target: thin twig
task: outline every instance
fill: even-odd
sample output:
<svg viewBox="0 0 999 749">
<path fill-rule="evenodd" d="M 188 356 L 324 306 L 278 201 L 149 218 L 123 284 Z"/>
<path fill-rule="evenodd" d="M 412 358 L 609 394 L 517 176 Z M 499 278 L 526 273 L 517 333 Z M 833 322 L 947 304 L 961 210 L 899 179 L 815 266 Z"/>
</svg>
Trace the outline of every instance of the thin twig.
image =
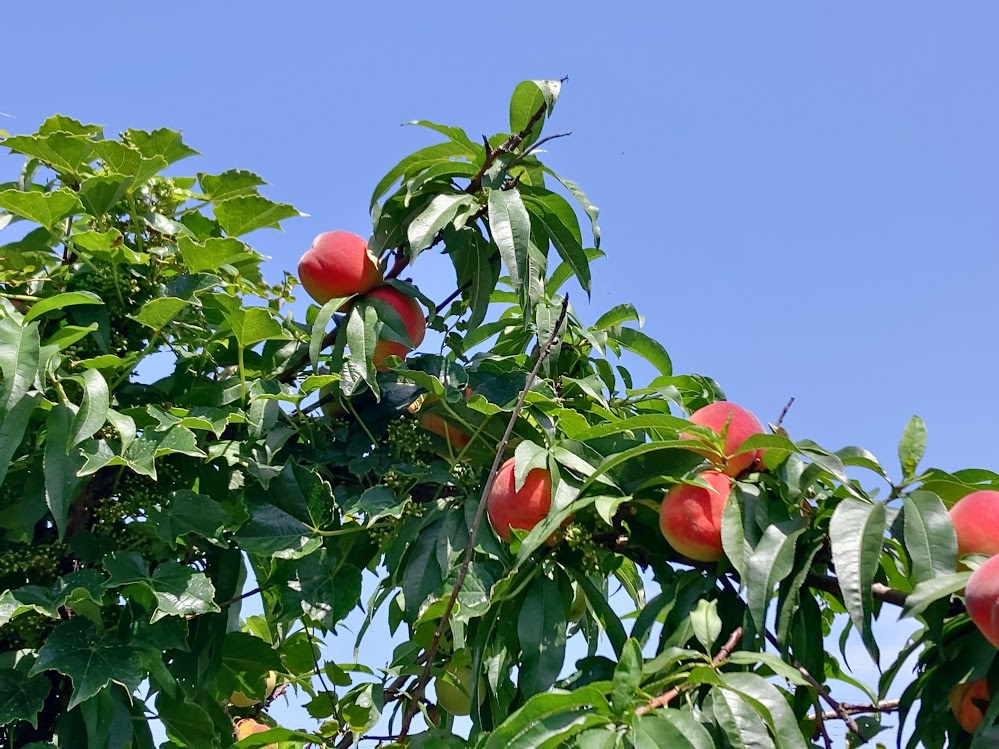
<svg viewBox="0 0 999 749">
<path fill-rule="evenodd" d="M 549 354 L 566 317 L 568 304 L 568 294 L 563 299 L 559 317 L 552 329 L 538 358 L 521 391 L 502 437 L 497 446 L 495 456 L 481 495 L 478 508 L 471 526 L 462 563 L 459 569 L 453 589 L 440 618 L 430 646 L 426 652 L 426 660 L 423 671 L 411 695 L 397 741 L 401 743 L 407 735 L 422 694 L 429 679 L 434 657 L 439 647 L 440 641 L 468 572 L 473 554 L 478 531 L 483 519 L 487 498 L 492 489 L 503 458 L 503 453 L 522 410 L 528 393 L 537 377 L 543 362 Z"/>
<path fill-rule="evenodd" d="M 555 139 L 571 136 L 572 132 L 568 131 L 566 132 L 553 134 L 539 140 L 524 152 L 522 156 L 518 158 L 518 162 L 523 158 L 532 153 L 545 143 Z"/>
<path fill-rule="evenodd" d="M 654 709 L 665 706 L 687 689 L 687 685 L 679 685 L 672 688 L 660 696 L 635 709 L 636 716 L 649 712 Z M 722 665 L 729 657 L 737 646 L 743 634 L 743 629 L 739 627 L 733 631 L 728 639 L 711 661 L 711 665 L 716 668 Z"/>
<path fill-rule="evenodd" d="M 792 664 L 819 695 L 833 710 L 835 716 L 844 721 L 851 732 L 861 736 L 860 728 L 849 712 L 845 711 L 842 704 L 833 698 L 826 687 L 816 680 L 806 668 L 798 660 L 793 660 Z M 765 637 L 779 652 L 781 648 L 776 638 L 771 632 L 765 630 Z"/>
<path fill-rule="evenodd" d="M 776 427 L 780 428 L 785 417 L 791 407 L 795 401 L 795 397 L 792 396 L 784 407 L 775 425 Z"/>
<path fill-rule="evenodd" d="M 821 713 L 821 703 L 816 696 L 815 704 L 817 713 L 816 718 L 817 729 L 822 737 L 825 749 L 833 749 L 833 743 L 823 718 L 824 713 Z"/>
<path fill-rule="evenodd" d="M 218 604 L 220 609 L 224 609 L 233 604 L 260 593 L 268 586 L 262 586 L 250 590 L 238 596 L 236 596 Z"/>
<path fill-rule="evenodd" d="M 840 703 L 843 712 L 850 715 L 861 714 L 884 713 L 897 712 L 900 708 L 900 700 L 884 700 L 877 703 L 870 704 L 848 703 Z M 811 716 L 813 720 L 817 721 L 824 720 L 834 720 L 842 717 L 839 713 L 832 711 L 822 713 Z"/>
</svg>

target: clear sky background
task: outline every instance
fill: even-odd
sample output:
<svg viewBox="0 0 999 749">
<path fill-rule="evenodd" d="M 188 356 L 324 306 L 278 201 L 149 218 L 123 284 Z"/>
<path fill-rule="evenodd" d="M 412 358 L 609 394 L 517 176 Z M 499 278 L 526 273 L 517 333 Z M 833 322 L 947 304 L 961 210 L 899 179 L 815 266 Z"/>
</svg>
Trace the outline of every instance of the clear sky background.
<svg viewBox="0 0 999 749">
<path fill-rule="evenodd" d="M 797 399 L 784 424 L 794 438 L 810 438 L 832 449 L 855 443 L 874 451 L 896 475 L 895 443 L 910 415 L 920 413 L 929 425 L 927 463 L 950 470 L 966 467 L 999 468 L 996 323 L 999 228 L 999 107 L 997 103 L 999 6 L 992 2 L 687 3 L 521 2 L 264 3 L 260 2 L 83 3 L 53 0 L 5 3 L 0 22 L 3 58 L 0 129 L 28 133 L 54 111 L 116 129 L 174 127 L 205 156 L 179 164 L 185 172 L 248 168 L 271 183 L 268 194 L 311 215 L 255 237 L 255 246 L 270 257 L 269 277 L 291 270 L 315 234 L 329 229 L 369 232 L 368 202 L 373 185 L 398 159 L 436 136 L 399 123 L 418 118 L 464 126 L 473 136 L 506 129 L 507 101 L 517 81 L 570 76 L 550 128 L 574 133 L 550 144 L 549 164 L 581 185 L 600 208 L 607 259 L 595 266 L 593 304 L 575 293 L 573 304 L 590 321 L 614 304 L 631 301 L 647 316 L 646 331 L 667 345 L 677 371 L 710 374 L 733 399 L 773 422 L 790 395 Z M 422 256 L 411 273 L 424 292 L 440 300 L 455 287 L 446 266 Z M 0 177 L 17 166 L 11 158 L 0 165 Z"/>
</svg>

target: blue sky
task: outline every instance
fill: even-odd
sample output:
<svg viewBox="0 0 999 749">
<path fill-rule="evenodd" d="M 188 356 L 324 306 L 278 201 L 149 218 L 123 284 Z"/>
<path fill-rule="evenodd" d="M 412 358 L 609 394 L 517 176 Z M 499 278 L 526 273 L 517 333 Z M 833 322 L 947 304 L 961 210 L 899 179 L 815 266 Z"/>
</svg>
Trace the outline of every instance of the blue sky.
<svg viewBox="0 0 999 749">
<path fill-rule="evenodd" d="M 204 157 L 181 164 L 188 171 L 252 168 L 270 182 L 269 195 L 311 214 L 256 238 L 273 278 L 293 268 L 315 234 L 332 228 L 367 233 L 370 188 L 398 158 L 435 138 L 399 123 L 419 117 L 464 126 L 472 135 L 505 129 L 508 95 L 523 78 L 570 77 L 550 128 L 574 133 L 551 144 L 550 164 L 582 185 L 600 207 L 607 259 L 596 266 L 593 304 L 572 300 L 589 320 L 616 303 L 632 302 L 647 316 L 646 331 L 667 345 L 677 370 L 702 372 L 718 379 L 731 397 L 772 422 L 791 395 L 797 399 L 785 423 L 794 438 L 808 437 L 832 449 L 855 443 L 872 450 L 891 468 L 898 435 L 911 414 L 922 414 L 929 428 L 928 463 L 947 469 L 997 466 L 996 349 L 999 175 L 996 35 L 999 5 L 984 2 L 766 3 L 423 2 L 419 3 L 82 3 L 56 1 L 7 3 L 3 13 L 5 72 L 0 97 L 0 128 L 27 133 L 54 111 L 117 128 L 175 126 Z M 415 281 L 432 297 L 443 298 L 455 285 L 445 266 L 423 257 L 412 270 Z"/>
</svg>

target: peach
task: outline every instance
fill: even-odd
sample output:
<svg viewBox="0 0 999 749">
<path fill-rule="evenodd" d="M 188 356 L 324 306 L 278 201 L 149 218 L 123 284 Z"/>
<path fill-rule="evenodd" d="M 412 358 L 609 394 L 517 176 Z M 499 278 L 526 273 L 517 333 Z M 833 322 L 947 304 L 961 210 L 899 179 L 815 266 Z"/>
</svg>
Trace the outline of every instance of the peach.
<svg viewBox="0 0 999 749">
<path fill-rule="evenodd" d="M 546 518 L 551 508 L 552 492 L 551 473 L 545 468 L 535 468 L 529 472 L 523 485 L 518 492 L 515 487 L 515 458 L 509 458 L 500 468 L 486 500 L 487 513 L 491 524 L 498 536 L 506 542 L 510 542 L 512 538 L 511 529 L 529 531 Z"/>
<path fill-rule="evenodd" d="M 299 261 L 298 274 L 303 287 L 317 303 L 324 304 L 334 298 L 366 293 L 382 281 L 382 275 L 376 261 L 368 252 L 366 241 L 356 234 L 342 231 L 320 233 Z"/>
<path fill-rule="evenodd" d="M 391 286 L 386 285 L 377 287 L 367 294 L 368 298 L 378 299 L 390 305 L 400 316 L 406 331 L 413 345 L 409 346 L 395 341 L 379 340 L 374 348 L 373 361 L 377 369 L 384 371 L 389 368 L 383 365 L 384 360 L 390 356 L 404 357 L 414 348 L 421 344 L 425 336 L 426 322 L 422 309 L 414 298 L 403 293 Z"/>
<path fill-rule="evenodd" d="M 957 536 L 959 557 L 969 554 L 981 554 L 990 556 L 999 554 L 999 491 L 981 490 L 967 495 L 954 504 L 949 512 Z"/>
<path fill-rule="evenodd" d="M 675 486 L 666 493 L 660 509 L 660 528 L 664 537 L 677 552 L 690 559 L 705 562 L 719 561 L 723 556 L 721 533 L 721 523 L 723 507 L 731 491 L 732 479 L 727 475 L 718 471 L 706 471 L 699 476 L 710 485 L 711 489 L 683 484 Z"/>
<path fill-rule="evenodd" d="M 725 462 L 720 466 L 729 476 L 737 476 L 752 466 L 757 459 L 762 459 L 763 450 L 754 450 L 736 454 L 736 451 L 746 439 L 755 434 L 763 434 L 764 430 L 757 418 L 749 411 L 735 404 L 723 400 L 708 405 L 694 412 L 688 419 L 692 424 L 708 427 L 720 435 L 724 434 Z M 696 439 L 695 435 L 682 433 L 681 439 Z M 703 451 L 708 459 L 717 459 L 716 455 Z"/>
<path fill-rule="evenodd" d="M 985 716 L 990 698 L 988 683 L 984 677 L 971 682 L 967 682 L 956 685 L 949 695 L 949 704 L 954 715 L 962 729 L 969 733 L 974 733 L 982 722 Z"/>
<path fill-rule="evenodd" d="M 239 741 L 252 735 L 269 731 L 272 727 L 250 718 L 237 721 L 235 728 L 235 739 Z M 276 749 L 277 745 L 273 743 L 265 745 L 264 749 Z"/>
<path fill-rule="evenodd" d="M 964 594 L 967 611 L 973 622 L 992 645 L 999 649 L 999 554 L 991 558 L 973 572 L 967 583 Z"/>
</svg>

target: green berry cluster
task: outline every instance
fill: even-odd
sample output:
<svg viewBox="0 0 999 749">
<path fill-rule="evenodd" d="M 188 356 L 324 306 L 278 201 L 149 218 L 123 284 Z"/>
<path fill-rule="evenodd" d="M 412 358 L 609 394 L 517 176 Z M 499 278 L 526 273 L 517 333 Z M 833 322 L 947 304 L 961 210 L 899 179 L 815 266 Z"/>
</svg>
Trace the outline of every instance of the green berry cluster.
<svg viewBox="0 0 999 749">
<path fill-rule="evenodd" d="M 14 542 L 0 542 L 0 577 L 17 576 L 32 584 L 44 584 L 58 577 L 62 563 L 68 552 L 66 544 L 58 541 L 50 543 L 40 544 L 12 543 Z"/>
<path fill-rule="evenodd" d="M 432 453 L 433 444 L 430 436 L 423 430 L 414 418 L 404 418 L 390 423 L 387 428 L 386 443 L 397 460 L 416 466 L 428 466 L 428 458 Z"/>
<path fill-rule="evenodd" d="M 581 557 L 581 570 L 595 572 L 600 570 L 600 549 L 586 529 L 573 521 L 564 531 L 564 539 L 569 548 L 579 553 Z"/>
<path fill-rule="evenodd" d="M 28 611 L 18 616 L 13 620 L 0 627 L 0 652 L 25 649 L 36 650 L 41 647 L 56 622 L 43 615 L 33 611 Z"/>
</svg>

